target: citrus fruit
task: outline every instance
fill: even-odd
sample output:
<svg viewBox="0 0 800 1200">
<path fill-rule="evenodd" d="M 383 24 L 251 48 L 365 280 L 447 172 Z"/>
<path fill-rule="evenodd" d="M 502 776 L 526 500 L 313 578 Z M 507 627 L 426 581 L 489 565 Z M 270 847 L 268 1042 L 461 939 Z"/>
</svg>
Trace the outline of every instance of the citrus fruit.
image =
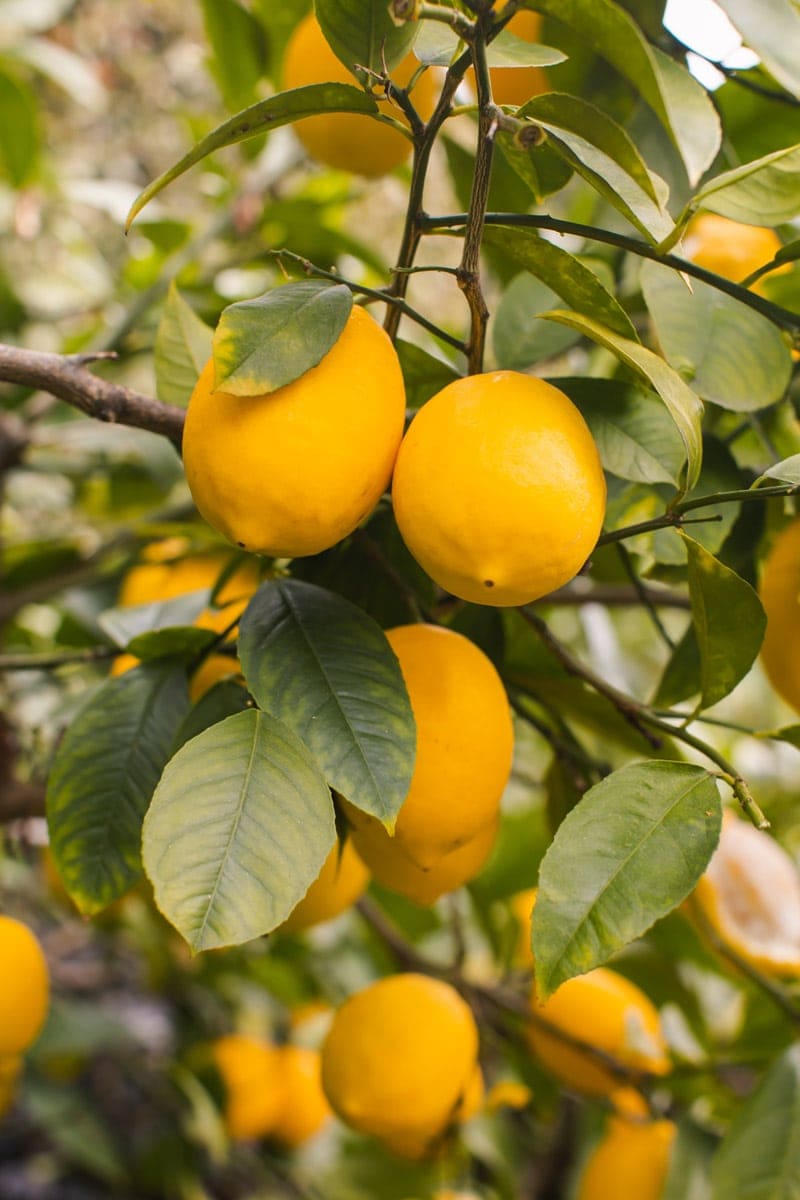
<svg viewBox="0 0 800 1200">
<path fill-rule="evenodd" d="M 529 1107 L 533 1097 L 531 1089 L 520 1081 L 508 1079 L 497 1081 L 490 1089 L 486 1098 L 486 1107 L 489 1112 L 496 1112 L 506 1108 L 516 1112 Z"/>
<path fill-rule="evenodd" d="M 526 67 L 490 67 L 493 98 L 498 105 L 520 106 L 533 97 L 550 89 L 545 71 L 540 67 L 528 66 Z M 542 20 L 540 14 L 527 10 L 517 12 L 506 26 L 506 30 L 521 40 L 537 44 L 540 38 Z"/>
<path fill-rule="evenodd" d="M 534 987 L 531 999 L 533 1013 L 570 1037 L 591 1045 L 631 1072 L 665 1074 L 671 1069 L 657 1011 L 647 996 L 634 984 L 612 970 L 600 967 L 564 982 L 543 1004 L 539 1004 Z M 531 1048 L 542 1064 L 568 1087 L 588 1095 L 608 1095 L 618 1089 L 621 1081 L 611 1068 L 588 1053 L 532 1022 L 528 1027 L 527 1036 Z"/>
<path fill-rule="evenodd" d="M 510 773 L 513 750 L 513 727 L 505 689 L 493 664 L 472 641 L 452 630 L 424 623 L 393 628 L 386 635 L 399 663 L 407 687 L 417 729 L 416 761 L 410 787 L 398 816 L 394 836 L 399 848 L 422 869 L 433 867 L 441 858 L 467 843 L 494 823 L 500 799 Z M 365 824 L 355 811 L 347 810 L 357 831 Z"/>
<path fill-rule="evenodd" d="M 339 844 L 335 845 L 322 868 L 320 874 L 280 928 L 284 931 L 294 933 L 328 920 L 338 915 L 354 903 L 366 888 L 369 878 L 369 873 L 349 838 L 340 850 Z"/>
<path fill-rule="evenodd" d="M 319 1051 L 301 1046 L 285 1045 L 276 1048 L 283 1087 L 283 1104 L 269 1135 L 284 1145 L 291 1148 L 301 1145 L 315 1135 L 332 1115 L 321 1085 L 321 1061 Z"/>
<path fill-rule="evenodd" d="M 445 854 L 428 868 L 422 868 L 406 853 L 398 837 L 391 837 L 377 820 L 364 814 L 352 812 L 352 839 L 362 858 L 369 868 L 376 882 L 405 896 L 421 906 L 431 905 L 442 896 L 459 888 L 477 875 L 490 855 L 496 839 L 498 822 L 491 823 L 463 845 Z"/>
<path fill-rule="evenodd" d="M 229 1034 L 216 1040 L 211 1049 L 213 1060 L 221 1076 L 226 1092 L 224 1112 L 226 1127 L 231 1138 L 238 1140 L 261 1138 L 271 1133 L 284 1107 L 285 1101 L 283 1070 L 277 1048 L 265 1040 L 241 1034 Z"/>
<path fill-rule="evenodd" d="M 534 960 L 531 945 L 531 931 L 532 915 L 537 893 L 537 888 L 530 888 L 516 894 L 510 898 L 509 903 L 518 931 L 513 954 L 513 962 L 520 967 L 532 967 Z"/>
<path fill-rule="evenodd" d="M 37 1038 L 47 1013 L 49 1000 L 49 974 L 46 960 L 40 944 L 33 932 L 22 922 L 0 913 L 0 1025 L 0 1058 L 14 1058 L 24 1052 Z"/>
<path fill-rule="evenodd" d="M 541 379 L 506 370 L 465 377 L 447 386 L 420 408 L 402 442 L 395 469 L 392 493 L 398 527 L 412 555 L 440 586 L 465 600 L 496 606 L 521 605 L 538 598 L 567 583 L 582 568 L 598 539 L 605 512 L 606 486 L 597 448 L 581 414 L 564 393 Z"/>
<path fill-rule="evenodd" d="M 409 158 L 412 142 L 399 131 L 368 116 L 351 113 L 330 113 L 303 119 L 293 126 L 296 134 L 312 158 L 331 167 L 370 177 L 379 177 Z M 283 85 L 286 90 L 321 82 L 340 82 L 358 86 L 356 80 L 330 47 L 315 16 L 310 14 L 297 25 L 287 46 L 284 62 Z M 412 93 L 412 101 L 423 119 L 429 117 L 433 109 L 434 87 L 430 71 L 421 75 Z M 420 64 L 410 53 L 391 74 L 395 83 L 404 88 Z M 408 124 L 400 109 L 389 101 L 379 101 L 379 110 Z"/>
<path fill-rule="evenodd" d="M 478 1030 L 470 1009 L 450 984 L 411 972 L 382 978 L 349 998 L 338 1010 L 322 1047 L 322 1084 L 330 1104 L 344 1122 L 359 1132 L 375 1135 L 396 1152 L 416 1159 L 434 1150 L 451 1125 L 464 1115 L 465 1099 L 475 1101 Z"/>
<path fill-rule="evenodd" d="M 758 268 L 771 260 L 782 244 L 773 229 L 740 223 L 714 213 L 699 213 L 688 225 L 683 249 L 686 257 L 699 266 L 735 282 L 740 282 Z M 760 279 L 751 288 L 758 293 L 762 287 Z M 781 273 L 792 268 L 787 264 L 774 272 Z"/>
<path fill-rule="evenodd" d="M 698 910 L 723 941 L 742 958 L 757 968 L 769 974 L 800 976 L 800 873 L 793 859 L 772 837 L 726 810 L 718 847 L 690 897 L 690 912 Z"/>
<path fill-rule="evenodd" d="M 397 356 L 388 336 L 362 308 L 354 307 L 339 339 L 318 364 L 294 381 L 270 393 L 245 398 L 214 390 L 214 368 L 211 359 L 203 370 L 188 405 L 183 443 L 186 476 L 200 514 L 231 541 L 252 552 L 282 557 L 310 555 L 328 548 L 354 530 L 375 505 L 388 483 L 405 421 L 405 391 Z"/>
<path fill-rule="evenodd" d="M 607 1200 L 611 1196 L 629 1197 L 633 1200 L 660 1200 L 668 1174 L 671 1152 L 677 1129 L 673 1121 L 665 1120 L 640 1123 L 614 1117 L 608 1121 L 606 1132 L 586 1163 L 578 1189 L 577 1200 Z"/>
<path fill-rule="evenodd" d="M 778 534 L 764 563 L 759 586 L 759 593 L 767 618 L 766 632 L 761 649 L 761 661 L 774 690 L 790 705 L 800 712 L 800 519 L 796 519 Z"/>
</svg>

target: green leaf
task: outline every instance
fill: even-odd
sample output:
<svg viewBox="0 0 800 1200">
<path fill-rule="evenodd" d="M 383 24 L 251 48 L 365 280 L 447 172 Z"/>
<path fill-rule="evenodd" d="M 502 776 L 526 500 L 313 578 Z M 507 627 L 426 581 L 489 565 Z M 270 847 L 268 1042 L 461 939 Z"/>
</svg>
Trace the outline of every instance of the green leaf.
<svg viewBox="0 0 800 1200">
<path fill-rule="evenodd" d="M 333 806 L 328 788 L 302 741 L 288 728 L 270 715 L 251 709 L 226 718 L 186 743 L 166 765 L 144 822 L 142 848 L 145 869 L 154 887 L 156 904 L 195 951 L 243 943 L 271 931 L 286 918 L 316 878 L 336 839 Z"/>
<path fill-rule="evenodd" d="M 350 71 L 359 66 L 382 74 L 385 66 L 390 72 L 410 50 L 417 31 L 415 23 L 410 21 L 396 26 L 389 15 L 387 0 L 315 0 L 316 16 L 327 40 L 336 55 Z M 366 78 L 368 84 L 375 81 Z"/>
<path fill-rule="evenodd" d="M 155 339 L 154 356 L 157 395 L 162 402 L 182 407 L 186 406 L 202 369 L 212 353 L 213 330 L 199 318 L 191 307 L 184 299 L 173 281 L 170 286 Z"/>
<path fill-rule="evenodd" d="M 659 118 L 682 157 L 690 182 L 694 185 L 714 160 L 721 142 L 721 125 L 713 105 L 703 87 L 685 70 L 650 45 L 630 15 L 614 0 L 529 0 L 523 6 L 551 15 L 570 27 L 634 85 Z"/>
<path fill-rule="evenodd" d="M 575 331 L 548 321 L 534 319 L 541 313 L 550 310 L 559 303 L 557 294 L 537 278 L 525 271 L 514 277 L 503 292 L 494 314 L 491 327 L 493 348 L 498 367 L 502 369 L 521 370 L 558 355 L 579 340 L 580 335 Z"/>
<path fill-rule="evenodd" d="M 800 454 L 795 454 L 767 469 L 760 478 L 765 479 L 775 479 L 791 485 L 800 485 Z"/>
<path fill-rule="evenodd" d="M 201 140 L 175 164 L 149 184 L 135 200 L 127 216 L 125 228 L 127 232 L 136 216 L 154 196 L 193 166 L 221 148 L 241 142 L 304 118 L 323 112 L 352 112 L 378 116 L 377 103 L 363 91 L 352 85 L 332 82 L 306 86 L 279 93 L 255 104 L 228 119 Z"/>
<path fill-rule="evenodd" d="M 767 318 L 733 298 L 697 280 L 692 281 L 691 290 L 676 271 L 649 261 L 643 265 L 641 275 L 643 291 L 664 355 L 672 367 L 688 380 L 701 398 L 733 411 L 753 411 L 769 406 L 782 398 L 791 377 L 792 358 L 781 332 Z"/>
<path fill-rule="evenodd" d="M 176 732 L 173 750 L 176 751 L 191 739 L 228 717 L 253 706 L 246 689 L 238 682 L 228 677 L 221 680 L 204 693 L 184 718 Z"/>
<path fill-rule="evenodd" d="M 5 176 L 13 188 L 19 188 L 26 182 L 35 167 L 40 147 L 38 110 L 35 97 L 29 88 L 10 74 L 0 70 L 0 174 Z"/>
<path fill-rule="evenodd" d="M 352 294 L 345 285 L 333 285 L 320 281 L 308 280 L 283 285 L 255 299 L 232 304 L 223 310 L 213 339 L 216 388 L 237 396 L 250 397 L 270 392 L 291 383 L 320 362 L 340 337 L 352 309 Z"/>
<path fill-rule="evenodd" d="M 760 736 L 782 741 L 800 750 L 800 724 L 793 724 L 776 730 L 766 732 Z"/>
<path fill-rule="evenodd" d="M 48 783 L 47 812 L 50 839 L 58 870 L 72 898 L 83 913 L 97 912 L 126 892 L 141 876 L 140 843 L 142 818 L 172 747 L 174 735 L 189 705 L 185 670 L 172 664 L 158 664 L 136 668 L 103 684 L 70 724 L 57 751 Z"/>
<path fill-rule="evenodd" d="M 749 584 L 683 531 L 678 530 L 688 553 L 688 577 L 693 620 L 700 656 L 701 680 L 701 708 L 709 707 L 727 695 L 748 672 L 759 651 L 766 627 L 766 617 L 758 595 Z"/>
<path fill-rule="evenodd" d="M 192 625 L 198 616 L 210 605 L 211 589 L 205 588 L 164 601 L 156 601 L 141 605 L 121 606 L 106 610 L 97 618 L 98 626 L 121 648 L 126 648 L 132 640 L 151 631 Z"/>
<path fill-rule="evenodd" d="M 199 628 L 192 625 L 182 627 L 167 627 L 143 633 L 132 639 L 126 647 L 127 652 L 143 660 L 147 660 L 168 657 L 190 660 L 195 658 L 214 643 L 220 636 L 212 629 Z"/>
<path fill-rule="evenodd" d="M 520 118 L 532 120 L 549 134 L 552 147 L 607 200 L 653 243 L 659 243 L 668 237 L 674 229 L 674 222 L 665 208 L 666 186 L 662 180 L 652 176 L 625 130 L 598 108 L 577 97 L 559 93 L 546 93 L 527 102 L 517 113 Z"/>
<path fill-rule="evenodd" d="M 592 378 L 559 377 L 549 381 L 566 393 L 580 410 L 588 425 L 599 450 L 604 469 L 620 478 L 642 483 L 668 483 L 677 487 L 685 456 L 682 442 L 676 426 L 664 405 L 653 392 L 623 381 Z"/>
<path fill-rule="evenodd" d="M 710 1168 L 713 1154 L 718 1144 L 714 1136 L 692 1124 L 689 1120 L 681 1120 L 678 1124 L 678 1133 L 670 1154 L 668 1174 L 660 1200 L 711 1200 Z"/>
<path fill-rule="evenodd" d="M 568 325 L 607 348 L 622 362 L 654 388 L 669 412 L 681 438 L 686 456 L 686 470 L 685 489 L 690 490 L 697 481 L 702 461 L 702 447 L 701 424 L 703 408 L 702 402 L 674 370 L 658 355 L 629 339 L 624 339 L 595 321 L 576 313 L 556 310 L 544 315 L 549 319 Z"/>
<path fill-rule="evenodd" d="M 211 67 L 227 108 L 236 110 L 253 101 L 256 86 L 260 79 L 266 64 L 265 41 L 260 23 L 236 0 L 201 0 L 205 30 L 213 55 Z"/>
<path fill-rule="evenodd" d="M 721 824 L 721 805 L 714 777 L 700 767 L 678 762 L 653 761 L 626 765 L 591 788 L 563 820 L 540 867 L 538 896 L 533 919 L 532 943 L 536 964 L 537 987 L 543 999 L 569 978 L 595 968 L 639 936 L 679 904 L 690 893 L 706 867 L 718 841 Z"/>
<path fill-rule="evenodd" d="M 556 65 L 565 61 L 567 56 L 561 51 L 552 47 L 530 42 L 517 37 L 505 29 L 487 47 L 487 62 L 490 67 L 512 68 L 530 66 L 544 67 Z M 414 56 L 425 65 L 448 67 L 456 56 L 464 52 L 466 45 L 458 36 L 456 32 L 445 23 L 433 20 L 422 20 L 413 48 Z"/>
<path fill-rule="evenodd" d="M 305 741 L 331 786 L 360 810 L 379 818 L 391 833 L 400 807 L 408 792 L 415 760 L 416 732 L 411 706 L 397 659 L 379 626 L 352 603 L 330 592 L 299 580 L 278 580 L 262 586 L 248 605 L 240 624 L 239 655 L 248 686 L 260 707 L 284 721 Z"/>
<path fill-rule="evenodd" d="M 719 5 L 727 14 L 743 38 L 746 45 L 756 52 L 764 65 L 778 82 L 796 96 L 800 96 L 800 60 L 797 49 L 800 44 L 800 13 L 794 0 L 762 0 L 755 6 L 748 0 L 718 0 Z"/>
<path fill-rule="evenodd" d="M 785 1051 L 770 1069 L 756 1092 L 741 1107 L 715 1157 L 712 1168 L 712 1200 L 795 1200 L 800 1194 L 800 1046 L 795 1044 Z"/>
<path fill-rule="evenodd" d="M 398 339 L 396 348 L 402 371 L 406 389 L 407 408 L 418 408 L 444 387 L 458 379 L 461 375 L 448 363 L 413 343 Z"/>
<path fill-rule="evenodd" d="M 693 208 L 703 208 L 744 223 L 762 226 L 775 226 L 791 220 L 800 212 L 800 143 L 777 151 L 718 175 L 697 192 L 691 203 Z"/>
<path fill-rule="evenodd" d="M 504 252 L 520 267 L 528 271 L 554 291 L 564 302 L 577 311 L 598 321 L 623 337 L 638 341 L 638 337 L 628 316 L 616 300 L 605 288 L 595 273 L 583 264 L 575 256 L 528 230 L 493 226 L 485 229 L 484 238 L 485 243 Z"/>
<path fill-rule="evenodd" d="M 653 705 L 660 708 L 672 706 L 699 694 L 702 689 L 702 682 L 700 653 L 694 624 L 690 622 L 681 638 L 676 644 L 667 663 L 653 698 Z"/>
</svg>

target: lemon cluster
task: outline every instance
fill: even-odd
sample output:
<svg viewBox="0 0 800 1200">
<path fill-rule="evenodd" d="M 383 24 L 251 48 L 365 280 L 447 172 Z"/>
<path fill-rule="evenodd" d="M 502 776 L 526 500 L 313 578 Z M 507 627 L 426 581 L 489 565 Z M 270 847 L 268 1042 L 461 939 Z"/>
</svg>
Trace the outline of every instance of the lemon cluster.
<svg viewBox="0 0 800 1200">
<path fill-rule="evenodd" d="M 39 941 L 26 924 L 0 913 L 0 1040 L 0 1117 L 11 1106 L 22 1067 L 22 1056 L 37 1038 L 46 1016 L 49 1002 L 49 975 L 46 960 Z"/>
</svg>

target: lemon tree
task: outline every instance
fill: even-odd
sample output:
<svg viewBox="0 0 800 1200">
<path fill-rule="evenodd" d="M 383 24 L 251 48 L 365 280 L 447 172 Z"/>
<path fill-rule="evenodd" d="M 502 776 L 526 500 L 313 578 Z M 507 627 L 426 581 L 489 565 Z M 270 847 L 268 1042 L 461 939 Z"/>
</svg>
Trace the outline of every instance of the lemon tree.
<svg viewBox="0 0 800 1200">
<path fill-rule="evenodd" d="M 172 1200 L 318 1200 L 633 1196 L 645 1200 L 785 1200 L 800 1193 L 800 825 L 796 781 L 800 731 L 800 20 L 794 0 L 718 0 L 742 55 L 710 61 L 664 0 L 209 0 L 185 4 L 0 2 L 0 668 L 0 1193 Z"/>
</svg>

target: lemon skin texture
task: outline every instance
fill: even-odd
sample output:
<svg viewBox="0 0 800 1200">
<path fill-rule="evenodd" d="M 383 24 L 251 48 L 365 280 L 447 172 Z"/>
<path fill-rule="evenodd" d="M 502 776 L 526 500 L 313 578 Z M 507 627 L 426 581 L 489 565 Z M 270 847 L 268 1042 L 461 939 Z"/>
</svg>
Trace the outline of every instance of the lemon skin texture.
<svg viewBox="0 0 800 1200">
<path fill-rule="evenodd" d="M 701 213 L 692 220 L 687 228 L 684 250 L 686 257 L 701 267 L 735 282 L 743 280 L 759 267 L 770 261 L 783 244 L 773 229 L 744 224 L 713 213 Z M 764 289 L 760 279 L 750 289 L 760 293 Z M 775 274 L 784 273 L 792 268 L 790 264 L 775 269 Z"/>
<path fill-rule="evenodd" d="M 515 68 L 489 68 L 494 102 L 498 104 L 510 106 L 521 106 L 533 97 L 549 90 L 547 75 L 542 68 L 530 66 Z M 541 35 L 541 15 L 530 11 L 518 11 L 505 28 L 509 32 L 524 41 L 537 43 Z"/>
<path fill-rule="evenodd" d="M 512 371 L 498 371 L 460 379 L 441 390 L 418 411 L 402 443 L 394 472 L 393 501 L 399 529 L 412 555 L 441 587 L 464 600 L 495 606 L 522 605 L 545 595 L 571 580 L 585 563 L 597 541 L 605 515 L 606 487 L 597 447 L 579 411 L 563 392 L 542 380 Z"/>
<path fill-rule="evenodd" d="M 761 662 L 774 689 L 791 707 L 800 712 L 800 518 L 789 524 L 776 538 L 765 561 L 758 590 L 767 618 L 766 632 L 761 649 Z"/>
<path fill-rule="evenodd" d="M 565 982 L 542 1005 L 538 1001 L 534 988 L 530 1001 L 533 1012 L 568 1035 L 592 1045 L 631 1070 L 666 1075 L 670 1065 L 657 1011 L 647 996 L 635 985 L 612 970 L 600 967 Z M 619 1088 L 619 1079 L 607 1068 L 588 1054 L 532 1023 L 528 1026 L 527 1037 L 532 1051 L 548 1070 L 571 1089 L 589 1096 L 608 1096 Z"/>
<path fill-rule="evenodd" d="M 488 859 L 496 839 L 499 822 L 495 821 L 467 842 L 439 859 L 427 869 L 423 869 L 409 857 L 396 837 L 391 837 L 377 820 L 363 814 L 354 814 L 354 824 L 351 837 L 363 860 L 369 867 L 376 882 L 405 896 L 420 906 L 429 906 L 442 896 L 455 890 L 475 877 Z"/>
<path fill-rule="evenodd" d="M 494 824 L 502 794 L 510 774 L 513 751 L 513 725 L 505 689 L 492 663 L 473 642 L 453 630 L 422 624 L 392 628 L 385 634 L 397 658 L 407 687 L 417 730 L 416 760 L 410 787 L 397 818 L 394 837 L 406 855 L 420 867 L 426 870 Z M 353 817 L 357 829 L 364 823 Z"/>
<path fill-rule="evenodd" d="M 459 1117 L 459 1108 L 471 1092 L 474 1096 L 479 1033 L 470 1009 L 450 984 L 411 972 L 385 977 L 349 998 L 336 1013 L 322 1048 L 322 1086 L 333 1109 L 346 1124 L 360 1132 L 376 1136 L 396 1152 L 411 1157 L 423 1156 Z"/>
<path fill-rule="evenodd" d="M 317 1134 L 333 1114 L 322 1089 L 321 1080 L 321 1057 L 318 1050 L 294 1045 L 286 1045 L 276 1048 L 283 1085 L 283 1106 L 269 1136 L 288 1148 L 294 1148 L 303 1144 Z"/>
<path fill-rule="evenodd" d="M 214 389 L 213 362 L 204 367 L 187 409 L 183 446 L 186 475 L 195 503 L 206 520 L 233 543 L 251 552 L 279 557 L 297 557 L 322 552 L 349 534 L 374 507 L 389 482 L 403 428 L 405 413 L 405 390 L 398 360 L 389 337 L 362 308 L 354 307 L 341 336 L 321 362 L 291 383 L 268 394 L 242 398 Z"/>
<path fill-rule="evenodd" d="M 212 1047 L 212 1058 L 224 1084 L 226 1096 L 224 1112 L 226 1128 L 230 1137 L 235 1140 L 249 1140 L 268 1136 L 272 1131 L 283 1109 L 285 1102 L 282 1067 L 277 1048 L 265 1040 L 241 1034 L 230 1034 L 216 1040 Z"/>
<path fill-rule="evenodd" d="M 25 924 L 11 917 L 0 914 L 0 1025 L 0 1058 L 11 1059 L 20 1055 L 36 1040 L 47 1014 L 49 1002 L 49 972 L 44 954 L 37 938 Z"/>
<path fill-rule="evenodd" d="M 311 885 L 306 894 L 280 928 L 283 932 L 295 933 L 331 919 L 347 909 L 356 901 L 366 888 L 369 881 L 369 870 L 359 856 L 352 842 L 349 838 L 340 851 L 338 844 L 332 850 L 323 866 L 319 876 Z"/>
<path fill-rule="evenodd" d="M 330 113 L 303 119 L 294 125 L 295 132 L 309 154 L 315 161 L 334 168 L 373 178 L 386 174 L 405 161 L 411 154 L 412 142 L 398 131 L 367 116 L 353 113 Z M 330 48 L 314 15 L 310 13 L 296 28 L 287 46 L 284 62 L 283 86 L 287 90 L 314 83 L 339 82 L 359 86 L 354 77 Z M 412 93 L 412 101 L 423 119 L 428 119 L 433 109 L 435 87 L 429 70 L 420 77 Z M 420 64 L 410 53 L 392 73 L 393 82 L 404 88 Z M 385 100 L 378 103 L 381 112 L 407 122 L 398 107 Z"/>
<path fill-rule="evenodd" d="M 607 1131 L 587 1161 L 578 1190 L 577 1200 L 607 1200 L 612 1196 L 629 1197 L 633 1200 L 660 1200 L 668 1174 L 671 1153 L 677 1130 L 673 1122 L 666 1120 L 643 1123 L 635 1123 L 612 1117 L 608 1123 Z"/>
</svg>

